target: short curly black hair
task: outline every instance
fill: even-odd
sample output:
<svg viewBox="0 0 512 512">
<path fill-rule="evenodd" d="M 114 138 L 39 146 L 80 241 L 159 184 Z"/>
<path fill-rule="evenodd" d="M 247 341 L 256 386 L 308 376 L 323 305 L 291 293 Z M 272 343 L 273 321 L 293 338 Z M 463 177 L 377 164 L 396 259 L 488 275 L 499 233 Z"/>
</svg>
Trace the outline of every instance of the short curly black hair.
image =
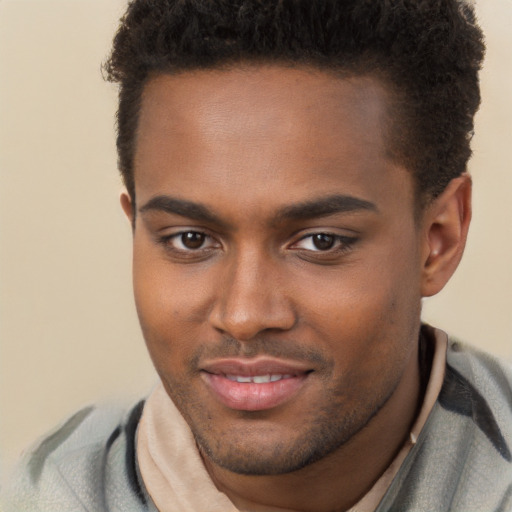
<svg viewBox="0 0 512 512">
<path fill-rule="evenodd" d="M 220 68 L 241 63 L 271 63 L 311 67 L 358 75 L 374 75 L 384 80 L 394 93 L 396 115 L 392 121 L 389 153 L 414 174 L 418 197 L 422 203 L 439 195 L 453 178 L 464 172 L 471 153 L 470 142 L 473 131 L 473 119 L 480 102 L 478 75 L 485 51 L 482 32 L 477 25 L 473 8 L 465 0 L 132 0 L 114 39 L 112 52 L 104 67 L 107 79 L 120 84 L 117 119 L 119 168 L 130 196 L 135 200 L 135 188 L 133 163 L 137 124 L 143 88 L 147 80 L 156 73 L 176 73 L 192 69 Z"/>
</svg>

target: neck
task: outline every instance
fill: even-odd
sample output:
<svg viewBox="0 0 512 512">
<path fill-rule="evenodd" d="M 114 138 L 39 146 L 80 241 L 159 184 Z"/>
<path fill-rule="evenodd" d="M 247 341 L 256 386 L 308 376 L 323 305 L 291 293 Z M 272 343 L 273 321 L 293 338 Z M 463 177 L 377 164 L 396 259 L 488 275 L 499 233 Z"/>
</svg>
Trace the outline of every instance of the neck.
<svg viewBox="0 0 512 512">
<path fill-rule="evenodd" d="M 255 512 L 275 511 L 319 512 L 346 511 L 363 497 L 384 472 L 393 460 L 409 435 L 411 426 L 416 416 L 421 398 L 417 343 L 415 344 L 404 372 L 396 388 L 385 404 L 363 429 L 356 434 L 345 444 L 324 458 L 295 472 L 279 475 L 262 476 L 242 475 L 231 472 L 216 465 L 203 453 L 204 464 L 218 489 L 225 493 L 239 510 Z"/>
</svg>

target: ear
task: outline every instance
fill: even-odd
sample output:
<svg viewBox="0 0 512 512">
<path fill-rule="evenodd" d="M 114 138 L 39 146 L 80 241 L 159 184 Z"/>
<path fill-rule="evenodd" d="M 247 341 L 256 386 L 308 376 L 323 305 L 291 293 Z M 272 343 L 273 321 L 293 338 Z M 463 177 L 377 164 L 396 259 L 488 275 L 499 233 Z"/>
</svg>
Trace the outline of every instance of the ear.
<svg viewBox="0 0 512 512">
<path fill-rule="evenodd" d="M 131 198 L 127 191 L 123 191 L 120 196 L 120 202 L 123 210 L 133 228 L 134 224 L 134 212 L 133 210 L 134 206 Z"/>
<path fill-rule="evenodd" d="M 426 235 L 423 253 L 422 297 L 426 297 L 434 295 L 442 289 L 451 277 L 460 262 L 465 247 L 471 216 L 471 193 L 472 183 L 469 175 L 465 173 L 451 181 L 443 193 L 428 206 L 424 216 L 424 231 Z"/>
</svg>

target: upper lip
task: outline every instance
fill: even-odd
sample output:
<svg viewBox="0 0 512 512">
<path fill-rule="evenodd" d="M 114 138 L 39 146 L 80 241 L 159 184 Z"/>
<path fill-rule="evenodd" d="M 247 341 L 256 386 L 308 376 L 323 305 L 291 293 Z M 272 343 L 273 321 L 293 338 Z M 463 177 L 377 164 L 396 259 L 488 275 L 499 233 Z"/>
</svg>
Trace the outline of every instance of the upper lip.
<svg viewBox="0 0 512 512">
<path fill-rule="evenodd" d="M 254 376 L 270 374 L 295 375 L 301 375 L 312 371 L 312 368 L 301 362 L 297 361 L 289 361 L 266 357 L 248 358 L 232 358 L 216 359 L 205 363 L 201 365 L 201 370 L 212 374 L 225 375 Z"/>
</svg>

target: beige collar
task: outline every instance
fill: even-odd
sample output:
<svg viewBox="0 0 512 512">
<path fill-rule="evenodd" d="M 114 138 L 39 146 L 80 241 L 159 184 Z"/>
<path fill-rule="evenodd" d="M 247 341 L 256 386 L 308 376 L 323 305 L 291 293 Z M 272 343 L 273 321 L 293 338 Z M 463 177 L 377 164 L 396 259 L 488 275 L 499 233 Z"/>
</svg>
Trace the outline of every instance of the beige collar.
<svg viewBox="0 0 512 512">
<path fill-rule="evenodd" d="M 400 468 L 407 455 L 416 442 L 421 431 L 440 393 L 444 378 L 445 371 L 448 340 L 446 333 L 438 329 L 432 329 L 433 336 L 435 343 L 431 372 L 427 386 L 423 403 L 419 413 L 411 429 L 410 435 L 397 455 L 388 468 L 365 496 L 347 512 L 373 512 L 377 507 Z"/>
<path fill-rule="evenodd" d="M 228 497 L 214 486 L 203 464 L 190 429 L 161 384 L 159 383 L 146 402 L 137 432 L 137 458 L 142 478 L 149 494 L 160 512 L 196 512 L 200 511 L 223 512 L 238 512 Z"/>
<path fill-rule="evenodd" d="M 137 457 L 143 481 L 149 494 L 160 512 L 240 512 L 223 492 L 218 491 L 207 473 L 198 451 L 192 434 L 187 424 L 164 389 L 163 385 L 159 383 L 146 402 L 137 432 Z M 363 498 L 347 512 L 373 512 L 382 498 L 405 458 L 416 441 L 437 399 L 443 382 L 446 359 L 447 337 L 444 332 L 434 329 L 435 349 L 432 368 L 422 407 L 413 427 L 409 438 L 386 471 Z"/>
</svg>

